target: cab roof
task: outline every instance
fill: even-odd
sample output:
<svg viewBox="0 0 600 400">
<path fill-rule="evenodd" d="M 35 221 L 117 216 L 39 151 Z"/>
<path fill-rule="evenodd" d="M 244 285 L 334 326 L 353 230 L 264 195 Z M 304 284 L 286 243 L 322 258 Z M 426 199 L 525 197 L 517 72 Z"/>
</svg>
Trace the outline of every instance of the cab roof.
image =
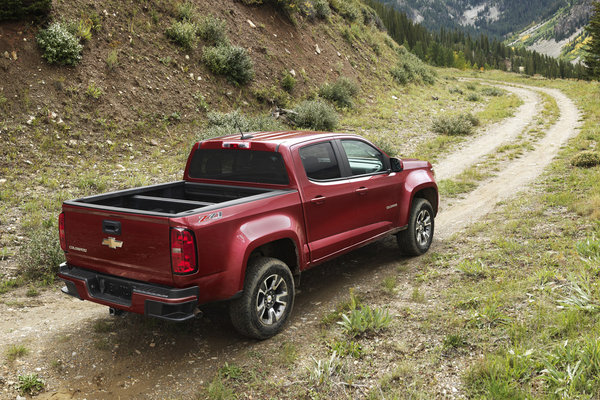
<svg viewBox="0 0 600 400">
<path fill-rule="evenodd" d="M 261 143 L 265 147 L 273 149 L 277 148 L 280 144 L 287 147 L 319 138 L 329 138 L 355 136 L 355 135 L 339 133 L 306 131 L 270 131 L 268 132 L 244 132 L 244 140 L 240 133 L 209 139 L 202 141 L 201 147 L 212 147 L 216 144 L 220 144 L 227 142 L 242 143 L 240 142 Z"/>
</svg>

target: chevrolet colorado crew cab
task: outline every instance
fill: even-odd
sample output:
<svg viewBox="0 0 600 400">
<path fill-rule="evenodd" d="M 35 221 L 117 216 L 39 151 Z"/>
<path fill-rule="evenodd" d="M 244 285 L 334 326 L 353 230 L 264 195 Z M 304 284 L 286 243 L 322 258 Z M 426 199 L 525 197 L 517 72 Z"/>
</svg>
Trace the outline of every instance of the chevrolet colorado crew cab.
<svg viewBox="0 0 600 400">
<path fill-rule="evenodd" d="M 75 297 L 109 306 L 114 311 L 127 311 L 173 321 L 186 321 L 199 313 L 198 305 L 228 300 L 232 324 L 241 334 L 260 339 L 271 337 L 281 330 L 289 317 L 294 303 L 295 287 L 302 271 L 391 234 L 396 235 L 401 252 L 418 256 L 428 250 L 432 241 L 438 205 L 438 192 L 431 164 L 425 161 L 391 158 L 367 140 L 351 134 L 303 132 L 262 132 L 214 138 L 195 143 L 189 156 L 182 180 L 65 201 L 59 219 L 60 242 L 67 261 L 59 266 L 59 276 L 66 284 L 62 291 Z"/>
</svg>

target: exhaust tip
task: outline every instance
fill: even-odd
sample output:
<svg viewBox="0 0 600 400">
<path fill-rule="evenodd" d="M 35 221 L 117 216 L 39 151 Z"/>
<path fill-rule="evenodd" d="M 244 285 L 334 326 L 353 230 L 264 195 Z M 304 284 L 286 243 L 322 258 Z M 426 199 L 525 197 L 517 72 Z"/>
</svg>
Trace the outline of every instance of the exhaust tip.
<svg viewBox="0 0 600 400">
<path fill-rule="evenodd" d="M 109 315 L 114 316 L 119 316 L 123 315 L 125 311 L 120 309 L 112 308 L 114 307 L 109 307 Z"/>
</svg>

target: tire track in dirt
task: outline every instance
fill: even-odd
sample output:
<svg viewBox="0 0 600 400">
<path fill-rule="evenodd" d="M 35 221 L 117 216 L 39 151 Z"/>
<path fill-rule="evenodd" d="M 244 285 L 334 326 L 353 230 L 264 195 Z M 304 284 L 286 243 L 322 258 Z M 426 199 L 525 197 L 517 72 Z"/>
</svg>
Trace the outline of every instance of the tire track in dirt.
<svg viewBox="0 0 600 400">
<path fill-rule="evenodd" d="M 536 92 L 523 88 L 501 85 L 493 85 L 515 94 L 521 98 L 524 102 L 518 109 L 514 116 L 503 120 L 488 127 L 473 140 L 472 140 L 461 149 L 451 154 L 439 162 L 435 164 L 436 178 L 438 181 L 451 178 L 455 176 L 474 163 L 503 144 L 518 136 L 530 123 L 534 118 L 540 104 L 540 97 Z"/>
<path fill-rule="evenodd" d="M 436 220 L 436 240 L 443 240 L 481 218 L 493 210 L 497 203 L 513 196 L 524 189 L 538 177 L 550 163 L 568 139 L 575 135 L 580 124 L 579 119 L 579 112 L 573 101 L 557 89 L 552 89 L 520 86 L 531 91 L 541 91 L 554 97 L 559 108 L 560 116 L 556 123 L 549 128 L 546 135 L 536 143 L 534 149 L 521 157 L 512 161 L 494 178 L 481 185 L 463 199 L 456 202 L 447 209 L 442 209 Z M 456 153 L 457 158 L 470 156 L 471 146 L 467 146 Z M 456 174 L 462 172 L 457 168 L 453 169 Z M 514 137 L 514 132 L 508 136 Z M 469 166 L 464 164 L 463 168 Z"/>
</svg>

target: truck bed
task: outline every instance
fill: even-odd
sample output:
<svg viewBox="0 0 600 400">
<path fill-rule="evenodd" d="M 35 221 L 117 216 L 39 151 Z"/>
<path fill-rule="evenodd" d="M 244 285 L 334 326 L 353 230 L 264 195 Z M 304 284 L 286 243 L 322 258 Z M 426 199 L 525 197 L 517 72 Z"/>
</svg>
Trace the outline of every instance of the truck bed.
<svg viewBox="0 0 600 400">
<path fill-rule="evenodd" d="M 209 210 L 261 198 L 273 196 L 285 192 L 281 190 L 249 187 L 207 184 L 178 181 L 165 184 L 155 185 L 92 196 L 65 202 L 65 204 L 108 210 L 139 213 L 152 215 L 171 216 L 183 216 L 197 212 Z"/>
</svg>

